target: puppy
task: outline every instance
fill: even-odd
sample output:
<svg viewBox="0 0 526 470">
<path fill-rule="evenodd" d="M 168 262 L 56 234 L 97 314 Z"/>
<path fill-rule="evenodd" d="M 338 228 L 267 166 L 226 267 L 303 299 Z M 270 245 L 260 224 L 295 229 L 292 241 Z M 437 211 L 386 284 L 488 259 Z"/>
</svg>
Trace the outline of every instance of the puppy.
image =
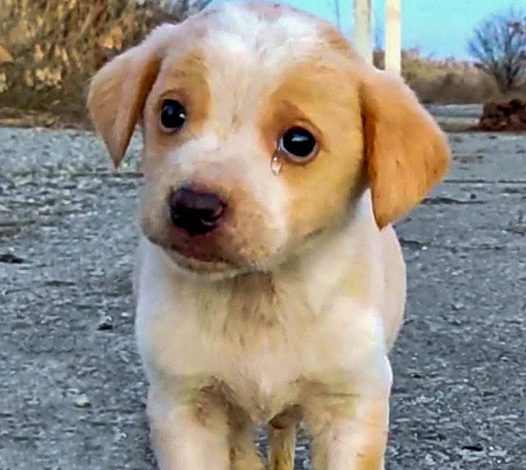
<svg viewBox="0 0 526 470">
<path fill-rule="evenodd" d="M 153 447 L 161 470 L 249 470 L 263 468 L 252 439 L 253 426 L 267 424 L 269 435 L 269 469 L 293 469 L 296 422 L 303 421 L 312 439 L 312 461 L 316 470 L 382 470 L 388 429 L 389 397 L 392 379 L 388 353 L 401 324 L 405 297 L 405 269 L 398 240 L 390 224 L 417 204 L 446 171 L 450 155 L 444 135 L 404 83 L 366 64 L 338 32 L 326 23 L 288 7 L 268 4 L 231 5 L 208 9 L 179 24 L 158 26 L 142 43 L 110 61 L 93 78 L 88 99 L 89 112 L 117 167 L 123 157 L 137 121 L 142 121 L 144 189 L 140 219 L 142 231 L 136 277 L 137 312 L 136 327 L 138 345 L 149 383 L 148 409 Z"/>
</svg>

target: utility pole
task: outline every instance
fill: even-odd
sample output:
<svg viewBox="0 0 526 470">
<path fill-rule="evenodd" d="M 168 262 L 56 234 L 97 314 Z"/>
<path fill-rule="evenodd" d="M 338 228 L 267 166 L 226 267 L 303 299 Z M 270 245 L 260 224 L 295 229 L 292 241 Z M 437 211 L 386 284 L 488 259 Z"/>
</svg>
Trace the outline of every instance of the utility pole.
<svg viewBox="0 0 526 470">
<path fill-rule="evenodd" d="M 371 0 L 354 0 L 354 45 L 359 53 L 368 63 L 373 64 L 372 38 L 371 31 L 371 21 L 372 17 L 371 12 Z"/>
<path fill-rule="evenodd" d="M 385 70 L 393 73 L 400 74 L 401 72 L 401 23 L 400 6 L 401 0 L 386 0 L 385 42 Z"/>
</svg>

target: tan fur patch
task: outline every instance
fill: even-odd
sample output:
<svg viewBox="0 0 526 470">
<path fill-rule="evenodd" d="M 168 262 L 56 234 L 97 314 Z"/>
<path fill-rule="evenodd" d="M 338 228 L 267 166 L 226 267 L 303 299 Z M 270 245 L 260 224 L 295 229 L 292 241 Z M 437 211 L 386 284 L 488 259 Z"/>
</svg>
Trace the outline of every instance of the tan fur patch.
<svg viewBox="0 0 526 470">
<path fill-rule="evenodd" d="M 357 452 L 356 462 L 352 461 L 352 468 L 359 470 L 381 470 L 387 439 L 387 403 L 378 403 L 370 407 L 361 418 L 358 425 L 363 427 L 365 442 Z"/>
<path fill-rule="evenodd" d="M 207 80 L 206 64 L 202 53 L 197 49 L 185 55 L 167 58 L 163 63 L 161 72 L 148 98 L 145 108 L 145 151 L 143 164 L 146 171 L 153 170 L 163 162 L 163 156 L 169 155 L 176 148 L 195 136 L 202 128 L 209 115 L 211 106 L 210 92 Z M 187 114 L 187 122 L 181 130 L 172 134 L 164 132 L 161 127 L 160 116 L 163 100 L 170 99 L 179 101 L 185 109 Z"/>
<path fill-rule="evenodd" d="M 367 174 L 372 193 L 374 214 L 378 225 L 381 228 L 399 218 L 417 204 L 431 188 L 435 184 L 443 177 L 449 165 L 449 150 L 446 138 L 432 118 L 419 103 L 410 89 L 397 77 L 393 77 L 378 71 L 369 71 L 364 77 L 361 89 L 366 146 Z"/>
<path fill-rule="evenodd" d="M 143 108 L 147 96 L 157 76 L 161 64 L 162 48 L 171 29 L 170 25 L 156 29 L 149 38 L 142 44 L 125 52 L 104 66 L 96 75 L 91 84 L 87 100 L 87 104 L 91 119 L 107 146 L 116 168 L 122 159 L 129 143 L 132 134 Z"/>
<path fill-rule="evenodd" d="M 303 165 L 285 160 L 281 177 L 286 182 L 290 196 L 287 214 L 293 239 L 300 239 L 310 233 L 333 223 L 335 218 L 343 217 L 350 201 L 363 189 L 363 158 L 361 124 L 356 77 L 343 66 L 325 62 L 320 57 L 315 57 L 289 69 L 281 78 L 269 98 L 265 100 L 260 112 L 260 125 L 263 142 L 270 155 L 275 149 L 279 138 L 286 130 L 295 125 L 306 127 L 319 140 L 319 152 L 314 160 Z"/>
<path fill-rule="evenodd" d="M 142 116 L 144 105 L 153 85 L 162 69 L 162 65 L 167 58 L 177 59 L 182 56 L 191 54 L 197 42 L 207 34 L 209 25 L 204 19 L 205 15 L 197 15 L 178 25 L 164 24 L 155 29 L 141 44 L 128 50 L 105 65 L 94 77 L 90 86 L 87 103 L 91 118 L 97 130 L 101 135 L 109 150 L 116 168 L 122 159 L 127 148 L 136 124 Z M 189 57 L 186 63 L 182 63 L 181 74 L 186 72 L 190 75 L 184 80 L 191 83 L 191 77 L 195 78 L 200 74 L 192 73 L 192 68 L 197 72 L 200 57 L 196 56 L 193 61 Z"/>
</svg>

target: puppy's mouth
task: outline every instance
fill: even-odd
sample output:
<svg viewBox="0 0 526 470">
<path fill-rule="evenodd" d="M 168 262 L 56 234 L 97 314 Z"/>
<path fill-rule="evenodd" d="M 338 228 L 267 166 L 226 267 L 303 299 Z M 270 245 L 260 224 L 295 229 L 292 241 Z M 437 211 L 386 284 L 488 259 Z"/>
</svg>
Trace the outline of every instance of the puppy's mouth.
<svg viewBox="0 0 526 470">
<path fill-rule="evenodd" d="M 223 257 L 217 254 L 207 252 L 202 250 L 199 245 L 188 244 L 181 247 L 173 244 L 168 249 L 171 254 L 172 253 L 175 258 L 186 264 L 198 267 L 198 268 L 206 266 L 211 267 L 216 266 L 219 268 L 222 266 L 232 266 L 232 263 Z"/>
<path fill-rule="evenodd" d="M 183 252 L 173 247 L 165 248 L 163 248 L 168 257 L 181 269 L 195 273 L 207 274 L 208 273 L 218 273 L 235 270 L 235 268 L 232 264 L 218 257 L 206 256 L 199 253 L 194 254 L 188 251 Z"/>
<path fill-rule="evenodd" d="M 149 241 L 161 248 L 168 259 L 178 270 L 185 272 L 220 279 L 254 272 L 265 271 L 270 267 L 284 263 L 291 256 L 286 247 L 276 251 L 268 260 L 260 260 L 260 262 L 242 262 L 234 260 L 220 254 L 220 246 L 214 243 L 213 239 L 209 240 L 210 244 L 205 240 L 180 239 L 176 244 L 172 237 L 159 237 L 143 230 L 144 234 Z M 303 251 L 307 249 L 325 234 L 325 229 L 319 228 L 307 233 L 296 246 L 295 255 L 300 256 Z"/>
<path fill-rule="evenodd" d="M 250 267 L 239 267 L 228 261 L 217 258 L 205 260 L 189 257 L 182 254 L 179 251 L 165 248 L 163 250 L 168 259 L 178 271 L 187 274 L 206 278 L 211 281 L 218 281 L 235 277 L 256 271 Z"/>
<path fill-rule="evenodd" d="M 147 233 L 145 234 L 149 241 L 161 248 L 170 261 L 182 270 L 198 274 L 205 274 L 239 272 L 240 268 L 231 261 L 215 253 L 212 253 L 203 249 L 202 245 L 194 243 L 190 243 L 176 244 L 167 240 L 158 238 Z"/>
</svg>

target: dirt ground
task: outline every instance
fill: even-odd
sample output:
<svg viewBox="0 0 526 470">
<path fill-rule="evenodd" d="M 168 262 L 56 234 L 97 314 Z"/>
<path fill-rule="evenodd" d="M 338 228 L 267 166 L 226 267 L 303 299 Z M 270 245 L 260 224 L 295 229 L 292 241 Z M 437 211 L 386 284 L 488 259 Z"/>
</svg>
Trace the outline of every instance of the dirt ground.
<svg viewBox="0 0 526 470">
<path fill-rule="evenodd" d="M 134 346 L 131 276 L 137 233 L 135 218 L 137 191 L 141 184 L 132 161 L 120 174 L 111 173 L 104 149 L 90 132 L 0 128 L 0 470 L 21 470 L 153 470 L 144 412 L 145 382 Z M 526 281 L 526 137 L 477 133 L 450 134 L 455 160 L 450 176 L 424 203 L 398 226 L 408 265 L 409 287 L 406 322 L 392 356 L 395 377 L 387 470 L 445 469 L 518 470 L 526 468 L 525 398 L 526 370 Z M 304 439 L 298 447 L 297 469 L 310 468 Z M 136 158 L 138 141 L 134 141 L 132 154 Z"/>
</svg>

